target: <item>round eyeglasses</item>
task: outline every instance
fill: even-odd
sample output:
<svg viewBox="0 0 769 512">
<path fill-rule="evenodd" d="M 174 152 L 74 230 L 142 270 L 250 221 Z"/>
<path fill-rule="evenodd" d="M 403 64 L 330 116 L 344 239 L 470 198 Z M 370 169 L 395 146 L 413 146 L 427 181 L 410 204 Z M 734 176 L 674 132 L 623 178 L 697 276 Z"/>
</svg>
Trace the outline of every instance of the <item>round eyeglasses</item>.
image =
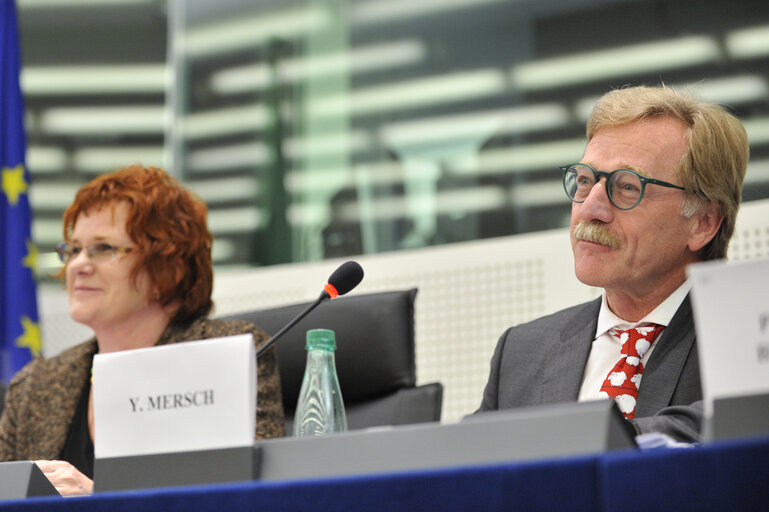
<svg viewBox="0 0 769 512">
<path fill-rule="evenodd" d="M 593 187 L 602 177 L 606 177 L 606 189 L 609 201 L 617 208 L 623 210 L 630 210 L 639 204 L 643 198 L 646 185 L 651 184 L 682 190 L 687 190 L 680 186 L 667 182 L 642 176 L 636 172 L 628 169 L 620 169 L 609 172 L 598 171 L 586 164 L 577 163 L 562 167 L 563 174 L 563 184 L 565 192 L 573 202 L 581 203 L 586 200 Z"/>
<path fill-rule="evenodd" d="M 94 243 L 84 247 L 78 245 L 65 243 L 60 244 L 56 250 L 61 261 L 66 265 L 71 259 L 76 258 L 84 249 L 90 260 L 96 262 L 114 258 L 118 254 L 124 254 L 132 251 L 133 247 L 120 247 L 101 242 L 103 243 Z"/>
</svg>

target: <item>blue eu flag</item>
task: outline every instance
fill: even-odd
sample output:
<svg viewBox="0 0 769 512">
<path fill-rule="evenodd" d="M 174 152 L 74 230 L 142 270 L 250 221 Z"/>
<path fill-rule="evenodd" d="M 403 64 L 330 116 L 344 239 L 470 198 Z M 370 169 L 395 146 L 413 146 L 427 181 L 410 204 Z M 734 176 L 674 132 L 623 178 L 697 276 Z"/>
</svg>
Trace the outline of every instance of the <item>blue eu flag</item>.
<svg viewBox="0 0 769 512">
<path fill-rule="evenodd" d="M 34 273 L 37 257 L 37 251 L 31 240 L 31 216 L 29 200 L 29 174 L 24 164 L 25 142 L 23 123 L 24 111 L 19 81 L 20 65 L 20 55 L 15 3 L 11 0 L 0 0 L 0 166 L 1 172 L 0 219 L 0 378 L 6 382 L 41 349 L 41 336 L 38 319 Z"/>
</svg>

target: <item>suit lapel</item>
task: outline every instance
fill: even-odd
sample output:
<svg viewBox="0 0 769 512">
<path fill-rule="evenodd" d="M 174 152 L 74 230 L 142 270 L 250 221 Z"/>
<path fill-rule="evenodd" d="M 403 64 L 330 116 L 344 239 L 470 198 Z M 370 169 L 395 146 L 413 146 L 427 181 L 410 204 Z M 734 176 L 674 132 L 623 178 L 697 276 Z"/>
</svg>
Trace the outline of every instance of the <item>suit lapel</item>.
<svg viewBox="0 0 769 512">
<path fill-rule="evenodd" d="M 690 299 L 687 295 L 668 326 L 659 337 L 647 363 L 639 390 L 636 408 L 636 417 L 651 416 L 661 409 L 669 405 L 684 367 L 695 343 L 695 334 Z"/>
<path fill-rule="evenodd" d="M 577 400 L 582 381 L 584 371 L 596 332 L 598 315 L 602 299 L 599 297 L 578 310 L 574 316 L 567 322 L 567 327 L 562 331 L 560 342 L 553 345 L 548 356 L 549 363 L 546 367 L 546 374 L 542 387 L 542 398 L 544 403 L 551 403 Z"/>
</svg>

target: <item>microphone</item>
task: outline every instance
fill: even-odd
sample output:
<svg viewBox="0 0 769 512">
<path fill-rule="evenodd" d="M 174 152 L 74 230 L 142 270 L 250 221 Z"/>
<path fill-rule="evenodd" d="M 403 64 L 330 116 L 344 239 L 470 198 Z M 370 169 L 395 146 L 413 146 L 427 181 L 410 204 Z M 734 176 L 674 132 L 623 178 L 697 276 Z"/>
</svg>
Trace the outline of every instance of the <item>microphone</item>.
<svg viewBox="0 0 769 512">
<path fill-rule="evenodd" d="M 347 293 L 357 286 L 362 280 L 364 275 L 362 267 L 356 261 L 347 261 L 335 270 L 328 279 L 328 283 L 324 286 L 324 290 L 321 294 L 322 300 L 330 298 L 332 299 Z"/>
<path fill-rule="evenodd" d="M 364 274 L 362 267 L 356 261 L 347 261 L 341 265 L 332 273 L 318 298 L 282 328 L 257 350 L 256 355 L 257 357 L 272 346 L 280 337 L 324 301 L 346 294 L 354 288 L 362 281 Z"/>
</svg>

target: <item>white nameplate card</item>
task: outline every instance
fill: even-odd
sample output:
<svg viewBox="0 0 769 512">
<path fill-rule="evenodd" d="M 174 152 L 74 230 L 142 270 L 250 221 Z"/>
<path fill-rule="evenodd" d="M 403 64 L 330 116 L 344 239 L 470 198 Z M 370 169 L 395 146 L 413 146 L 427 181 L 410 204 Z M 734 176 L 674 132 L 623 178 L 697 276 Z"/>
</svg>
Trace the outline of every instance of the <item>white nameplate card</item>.
<svg viewBox="0 0 769 512">
<path fill-rule="evenodd" d="M 718 261 L 706 262 L 690 265 L 687 272 L 692 282 L 692 302 L 696 331 L 706 415 L 710 415 L 713 400 L 717 399 L 756 395 L 769 392 L 769 258 L 732 262 Z"/>
<path fill-rule="evenodd" d="M 93 364 L 93 379 L 95 434 L 95 459 L 251 446 L 254 442 L 256 399 L 256 364 L 253 335 L 246 334 L 96 355 Z"/>
</svg>

